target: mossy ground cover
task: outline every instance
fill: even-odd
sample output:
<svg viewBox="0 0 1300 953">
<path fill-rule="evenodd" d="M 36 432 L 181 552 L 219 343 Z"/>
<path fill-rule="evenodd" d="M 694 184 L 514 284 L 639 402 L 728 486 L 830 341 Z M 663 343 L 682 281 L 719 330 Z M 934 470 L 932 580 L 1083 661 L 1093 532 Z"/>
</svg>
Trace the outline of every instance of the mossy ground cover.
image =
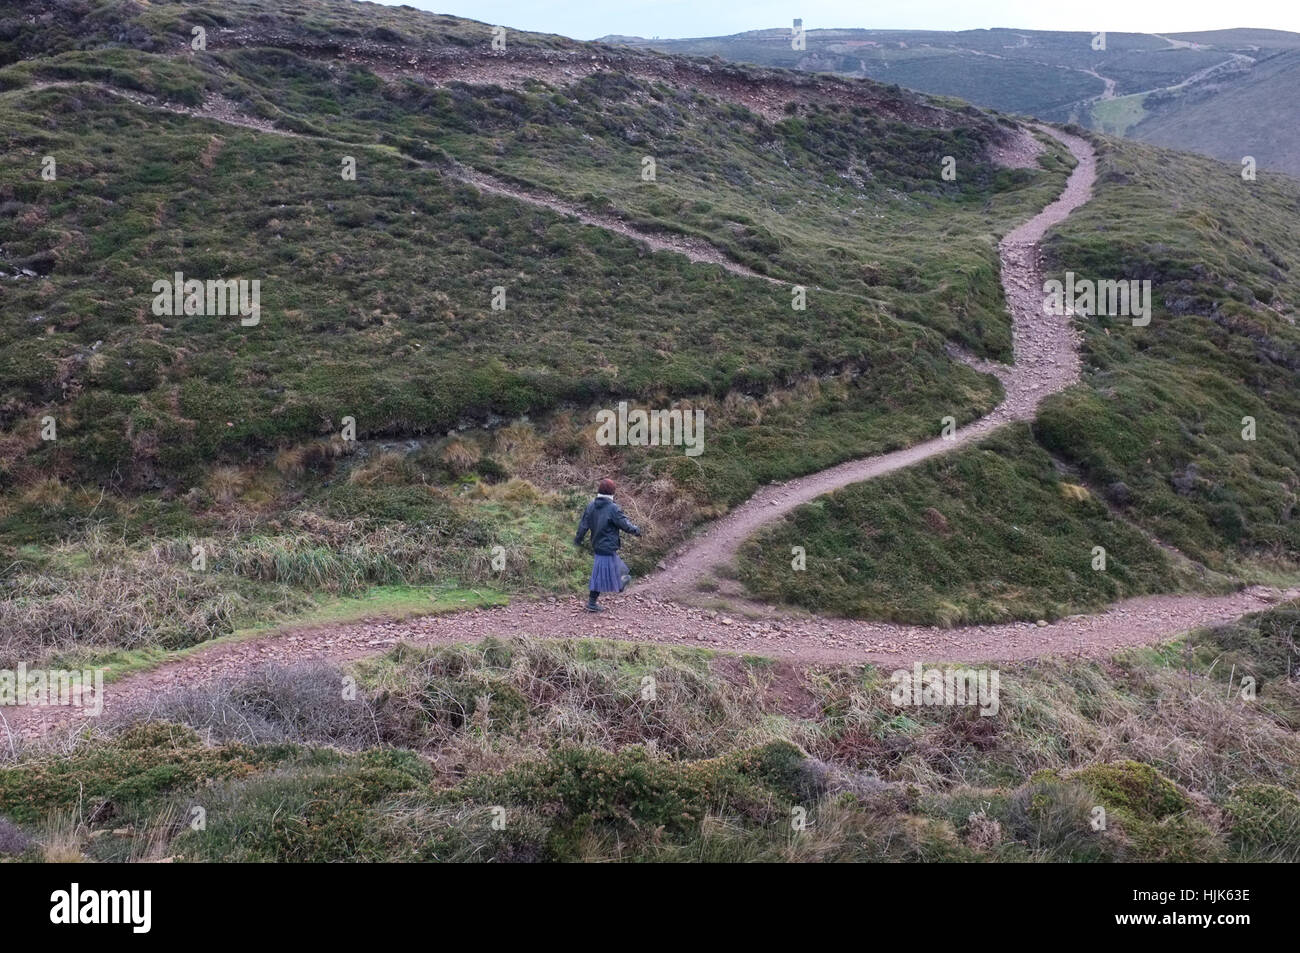
<svg viewBox="0 0 1300 953">
<path fill-rule="evenodd" d="M 766 599 L 797 604 L 815 611 L 916 623 L 978 623 L 1020 618 L 1053 618 L 1081 609 L 1094 609 L 1120 598 L 1174 587 L 1180 581 L 1166 555 L 1137 529 L 1114 517 L 1105 503 L 1071 480 L 1032 439 L 1027 425 L 1017 425 L 981 443 L 977 448 L 938 458 L 898 474 L 851 486 L 798 509 L 792 516 L 752 539 L 741 554 L 741 580 Z M 792 547 L 804 547 L 807 569 L 792 568 Z M 1104 564 L 1097 562 L 1096 546 L 1104 549 Z"/>
<path fill-rule="evenodd" d="M 1158 648 L 1131 651 L 1105 662 L 1047 660 L 1001 667 L 999 713 L 985 718 L 963 708 L 893 706 L 887 673 L 866 665 L 798 668 L 770 660 L 612 642 L 508 640 L 428 649 L 397 648 L 352 670 L 360 693 L 350 702 L 338 691 L 344 672 L 326 667 L 267 673 L 156 698 L 153 713 L 169 723 L 107 725 L 66 751 L 31 749 L 0 765 L 0 824 L 16 826 L 28 848 L 15 859 L 326 861 L 750 860 L 1117 861 L 1295 860 L 1300 849 L 1300 767 L 1293 735 L 1300 723 L 1300 696 L 1286 666 L 1300 622 L 1295 606 L 1286 606 Z M 190 823 L 203 807 L 204 829 Z"/>
</svg>

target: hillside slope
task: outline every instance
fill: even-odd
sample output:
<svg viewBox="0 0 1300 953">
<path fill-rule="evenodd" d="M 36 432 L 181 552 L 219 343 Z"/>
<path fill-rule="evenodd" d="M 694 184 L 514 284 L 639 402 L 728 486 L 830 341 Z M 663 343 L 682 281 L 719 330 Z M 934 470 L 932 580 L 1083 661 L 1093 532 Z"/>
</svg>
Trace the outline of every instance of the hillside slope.
<svg viewBox="0 0 1300 953">
<path fill-rule="evenodd" d="M 1245 583 L 1296 583 L 1300 561 L 1300 186 L 1285 177 L 1128 141 L 1054 130 L 867 80 L 719 63 L 507 30 L 500 50 L 488 24 L 342 0 L 40 0 L 0 15 L 0 668 L 100 668 L 110 676 L 102 719 L 72 705 L 0 711 L 0 860 L 254 862 L 659 860 L 1258 861 L 1300 859 L 1300 699 L 1293 605 L 1248 615 L 1284 595 Z M 572 543 L 575 516 L 604 475 L 644 534 L 625 550 L 638 576 L 727 512 L 780 511 L 730 565 L 684 575 L 662 601 L 631 591 L 600 616 L 581 609 L 590 558 Z M 1045 277 L 1151 281 L 1149 323 L 1124 314 L 1040 313 Z M 702 450 L 598 440 L 597 413 L 621 406 L 703 413 Z M 950 659 L 986 686 L 978 705 L 896 695 L 891 671 Z M 792 510 L 769 505 L 785 482 L 861 459 L 899 463 L 886 477 L 848 486 Z M 218 314 L 177 276 L 259 284 L 256 311 Z M 1049 40 L 1001 35 L 962 39 L 982 59 Z M 1083 75 L 1087 55 L 1071 48 L 1053 69 Z M 933 444 L 953 428 L 972 433 L 940 457 Z M 1118 36 L 1115 52 L 1139 54 L 1148 39 Z M 1126 84 L 1159 66 L 1135 57 Z"/>
<path fill-rule="evenodd" d="M 986 112 L 864 82 L 717 66 L 512 32 L 499 52 L 486 25 L 382 7 L 364 29 L 355 4 L 66 2 L 6 21 L 0 76 L 1 293 L 0 512 L 11 656 L 181 647 L 371 586 L 490 584 L 511 591 L 576 587 L 581 558 L 558 542 L 594 473 L 615 475 L 649 536 L 634 565 L 644 569 L 694 524 L 749 496 L 760 484 L 923 440 L 946 415 L 965 423 L 998 403 L 999 381 L 950 356 L 951 344 L 991 358 L 1010 356 L 1011 337 L 998 280 L 996 238 L 1056 194 L 1069 162 L 1062 149 Z M 672 447 L 603 447 L 593 441 L 595 411 L 621 400 L 705 411 L 708 452 L 696 459 Z M 188 279 L 260 281 L 257 324 L 229 315 L 159 313 L 155 282 Z M 206 569 L 190 569 L 193 546 L 204 547 Z M 804 286 L 808 306 L 795 311 L 793 285 Z M 205 28 L 205 50 L 190 46 L 195 27 Z M 945 155 L 957 162 L 956 179 L 942 176 Z"/>
<path fill-rule="evenodd" d="M 0 117 L 9 144 L 0 184 L 10 212 L 0 235 L 5 297 L 1 524 L 12 658 L 176 649 L 374 587 L 434 586 L 443 594 L 486 584 L 512 592 L 578 589 L 583 561 L 561 542 L 592 473 L 614 474 L 647 536 L 632 565 L 648 570 L 695 525 L 750 497 L 761 485 L 932 439 L 945 417 L 960 426 L 988 413 L 1002 396 L 998 379 L 952 357 L 953 347 L 1003 360 L 1012 352 L 995 240 L 1055 196 L 1071 160 L 1050 140 L 981 110 L 860 81 L 728 66 L 521 34 L 497 52 L 485 25 L 387 8 L 362 32 L 350 4 L 313 3 L 306 18 L 250 1 L 241 5 L 68 3 L 38 32 L 8 29 Z M 935 553 L 971 547 L 971 534 L 870 523 L 876 542 L 800 538 L 796 544 L 859 561 L 882 540 L 937 537 L 925 546 L 891 547 L 874 606 L 820 589 L 781 597 L 822 608 L 926 621 L 995 620 L 1063 614 L 1124 594 L 1269 580 L 1257 560 L 1293 560 L 1291 430 L 1260 410 L 1271 439 L 1268 455 L 1238 456 L 1232 481 L 1214 480 L 1173 511 L 1155 476 L 1094 468 L 1089 478 L 1146 489 L 1133 513 L 1088 503 L 1082 523 L 1060 522 L 1049 503 L 1078 479 L 1051 473 L 1097 454 L 1067 418 L 1044 445 L 1057 459 L 993 469 L 956 461 L 979 533 L 1015 539 L 988 506 L 998 500 L 1035 501 L 1036 527 L 1064 543 L 1036 550 L 1035 567 L 1066 587 L 1026 586 L 1013 561 L 982 567 L 973 594 L 961 573 L 934 573 Z M 671 447 L 602 447 L 594 439 L 594 411 L 623 400 L 701 410 L 709 419 L 708 452 L 692 458 Z M 1269 227 L 1269 265 L 1234 255 L 1209 279 L 1252 289 L 1245 312 L 1293 313 L 1286 187 L 1265 179 L 1256 188 L 1281 218 Z M 260 278 L 267 298 L 257 326 L 210 315 L 155 314 L 152 284 L 175 275 Z M 1142 228 L 1189 235 L 1162 190 L 1122 245 L 1105 236 L 1059 264 L 1127 278 Z M 1121 585 L 1069 586 L 1094 542 L 1075 538 L 1084 524 L 1133 564 Z M 745 580 L 772 597 L 787 584 L 761 578 L 788 562 L 786 545 L 746 567 Z M 1167 160 L 1194 189 L 1220 173 L 1176 156 Z M 1199 565 L 1177 572 L 1143 532 L 1182 548 Z M 1180 427 L 1198 403 L 1152 397 Z M 936 588 L 921 616 L 909 609 L 915 577 Z M 1118 206 L 1122 172 L 1099 183 L 1109 209 Z M 1295 392 L 1287 383 L 1265 398 L 1284 416 Z M 1177 456 L 1167 470 L 1207 472 L 1208 462 Z M 192 24 L 208 24 L 207 49 L 191 49 Z M 830 586 L 860 587 L 851 571 L 822 578 Z M 1275 320 L 1269 330 L 1285 354 L 1291 332 Z M 811 294 L 808 310 L 791 309 L 796 284 Z M 895 520 L 953 507 L 935 499 Z M 39 177 L 45 155 L 57 158 L 60 175 Z M 205 551 L 203 575 L 189 568 L 195 544 Z M 940 173 L 949 154 L 961 172 L 951 181 Z M 357 161 L 355 180 L 339 174 L 346 156 Z"/>
<path fill-rule="evenodd" d="M 1142 103 L 1147 115 L 1127 131 L 1133 138 L 1167 147 L 1200 152 L 1230 163 L 1240 163 L 1244 156 L 1253 156 L 1260 168 L 1275 169 L 1300 178 L 1300 153 L 1293 135 L 1300 112 L 1300 49 L 1290 49 L 1259 60 L 1249 71 L 1231 74 L 1218 81 L 1208 81 L 1171 94 L 1150 94 Z"/>
<path fill-rule="evenodd" d="M 612 37 L 607 40 L 637 47 L 799 69 L 867 77 L 930 93 L 953 96 L 1005 112 L 1030 114 L 1051 121 L 1076 121 L 1106 132 L 1233 161 L 1253 154 L 1262 166 L 1300 177 L 1300 142 L 1297 138 L 1294 107 L 1300 35 L 1279 31 L 1242 29 L 1180 35 L 1106 33 L 1104 49 L 1093 49 L 1094 34 L 1004 29 L 949 32 L 851 29 L 807 30 L 803 50 L 792 50 L 789 28 L 756 31 L 724 37 L 671 40 Z"/>
<path fill-rule="evenodd" d="M 1030 432 L 997 435 L 978 447 L 870 485 L 853 486 L 802 510 L 754 539 L 741 575 L 756 594 L 827 611 L 925 621 L 986 621 L 1036 605 L 1044 615 L 1070 611 L 1084 593 L 1170 572 L 1170 566 L 1132 565 L 1120 554 L 1132 547 L 1132 527 L 1179 554 L 1175 560 L 1205 585 L 1222 584 L 1222 573 L 1260 582 L 1294 570 L 1300 549 L 1296 502 L 1300 484 L 1300 283 L 1300 249 L 1294 224 L 1300 212 L 1300 185 L 1284 175 L 1267 174 L 1244 182 L 1237 167 L 1126 141 L 1103 140 L 1098 150 L 1098 182 L 1094 197 L 1047 237 L 1044 248 L 1048 276 L 1151 282 L 1150 323 L 1104 314 L 1075 317 L 1083 342 L 1083 384 L 1045 399 Z M 788 547 L 798 544 L 826 570 L 806 578 L 788 571 Z M 1087 528 L 1087 519 L 1103 513 L 1118 521 Z M 1097 545 L 1109 554 L 1104 572 L 1095 565 Z"/>
</svg>

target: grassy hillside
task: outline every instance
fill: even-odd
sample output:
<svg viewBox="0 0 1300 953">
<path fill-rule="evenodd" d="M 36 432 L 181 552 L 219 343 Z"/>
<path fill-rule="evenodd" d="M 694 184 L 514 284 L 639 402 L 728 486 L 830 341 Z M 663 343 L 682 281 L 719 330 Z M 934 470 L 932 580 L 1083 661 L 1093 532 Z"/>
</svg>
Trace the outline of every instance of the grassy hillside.
<svg viewBox="0 0 1300 953">
<path fill-rule="evenodd" d="M 991 78 L 999 67 L 1030 81 L 1021 89 L 1009 84 L 988 86 L 990 101 L 971 96 L 970 100 L 1006 111 L 1022 111 L 1047 116 L 1064 104 L 1102 94 L 1104 83 L 1085 71 L 1094 69 L 1105 75 L 1119 74 L 1121 84 L 1138 82 L 1141 75 L 1167 86 L 1225 57 L 1213 49 L 1176 48 L 1153 35 L 1107 32 L 1105 50 L 1094 50 L 1092 33 L 1006 29 L 954 31 L 925 31 L 853 29 L 810 29 L 805 32 L 805 50 L 792 50 L 790 27 L 713 38 L 654 40 L 619 37 L 610 41 L 680 53 L 721 56 L 727 59 L 801 69 L 817 69 L 881 77 L 883 71 L 904 70 L 929 85 L 970 83 L 976 89 L 984 80 L 963 75 L 964 70 L 974 68 Z M 1033 109 L 1018 109 L 1013 102 L 1032 103 Z"/>
<path fill-rule="evenodd" d="M 708 68 L 663 56 L 512 33 L 506 53 L 494 53 L 486 25 L 414 11 L 337 2 L 135 3 L 81 0 L 6 20 L 0 35 L 0 272 L 0 558 L 9 659 L 185 646 L 377 587 L 576 589 L 583 569 L 568 526 L 596 478 L 612 474 L 647 537 L 630 555 L 643 570 L 694 524 L 747 497 L 759 485 L 932 436 L 946 414 L 967 422 L 996 404 L 1000 385 L 948 357 L 949 342 L 988 356 L 1008 356 L 1011 338 L 997 277 L 996 237 L 1056 195 L 1068 167 L 1059 147 L 1046 147 L 1037 169 L 1003 169 L 989 158 L 1016 126 L 978 110 L 860 81 L 824 80 L 756 68 Z M 706 411 L 706 454 L 688 459 L 676 448 L 603 448 L 594 441 L 594 412 L 622 400 Z M 228 316 L 154 314 L 153 283 L 179 272 L 190 278 L 260 280 L 263 310 L 255 327 Z M 467 186 L 466 167 L 647 233 L 687 239 L 774 282 L 665 253 L 551 210 Z M 808 309 L 795 312 L 783 281 L 808 287 Z M 206 50 L 189 47 L 192 26 L 207 28 Z M 939 176 L 943 156 L 958 159 L 956 181 Z M 640 177 L 645 155 L 657 160 L 655 181 Z M 356 180 L 341 176 L 343 157 L 356 159 Z M 506 310 L 492 310 L 494 288 L 506 289 Z M 193 546 L 204 548 L 205 568 L 192 570 Z M 357 440 L 341 437 L 350 416 Z"/>
<path fill-rule="evenodd" d="M 194 25 L 212 30 L 229 29 L 268 34 L 284 30 L 304 41 L 322 44 L 335 49 L 367 41 L 403 46 L 470 47 L 480 42 L 487 25 L 475 21 L 371 2 L 330 3 L 317 0 L 237 0 L 233 3 L 163 0 L 146 4 L 127 0 L 62 0 L 44 4 L 20 2 L 10 5 L 0 37 L 0 64 L 102 47 L 158 53 L 174 53 L 177 41 L 189 45 Z M 513 42 L 538 50 L 574 50 L 581 45 L 564 37 L 511 30 Z"/>
<path fill-rule="evenodd" d="M 800 510 L 750 543 L 741 579 L 762 596 L 838 613 L 934 622 L 1050 617 L 1094 607 L 1116 597 L 1180 585 L 1222 585 L 1221 572 L 1262 580 L 1279 571 L 1293 575 L 1300 553 L 1300 523 L 1296 508 L 1300 477 L 1300 337 L 1295 325 L 1300 303 L 1300 247 L 1293 224 L 1300 207 L 1300 185 L 1273 173 L 1245 183 L 1236 168 L 1198 157 L 1114 140 L 1100 142 L 1096 196 L 1050 234 L 1045 246 L 1050 270 L 1060 278 L 1068 269 L 1082 278 L 1151 280 L 1154 311 L 1149 327 L 1135 327 L 1125 318 L 1080 320 L 1086 365 L 1084 384 L 1047 399 L 1032 429 L 1035 445 L 1022 436 L 1000 437 L 909 473 L 850 488 Z M 1200 566 L 1192 575 L 1179 575 L 1141 534 L 1174 547 Z M 791 572 L 788 553 L 792 544 L 806 547 L 809 572 Z M 1110 564 L 1104 573 L 1091 569 L 1093 546 L 1106 548 Z M 1254 419 L 1254 439 L 1244 439 L 1245 417 Z"/>
<path fill-rule="evenodd" d="M 348 0 L 22 0 L 0 16 L 0 669 L 111 666 L 115 675 L 175 659 L 220 638 L 251 659 L 258 646 L 232 644 L 276 626 L 439 612 L 581 590 L 590 564 L 571 532 L 597 477 L 615 477 L 623 507 L 647 531 L 625 551 L 637 573 L 763 485 L 917 442 L 986 414 L 1002 397 L 999 383 L 950 355 L 1011 356 L 1011 334 L 998 273 L 997 239 L 1059 194 L 1073 160 L 1046 136 L 1031 168 L 1005 168 L 993 158 L 1030 135 L 1008 117 L 870 80 L 735 64 L 512 31 L 499 52 L 485 23 Z M 1300 859 L 1300 694 L 1293 674 L 1300 609 L 1287 607 L 1103 661 L 1047 659 L 1000 667 L 997 711 L 893 703 L 889 671 L 610 642 L 552 640 L 532 622 L 518 639 L 426 648 L 400 645 L 349 666 L 241 667 L 238 678 L 178 685 L 65 736 L 0 746 L 0 861 L 1292 861 Z M 1299 186 L 1269 171 L 1245 183 L 1234 165 L 1101 138 L 1096 197 L 1045 243 L 1049 273 L 1153 281 L 1153 321 L 1083 320 L 1084 381 L 1044 403 L 1040 418 L 926 465 L 818 500 L 749 542 L 737 571 L 756 595 L 821 611 L 933 623 L 1055 617 L 1135 594 L 1297 577 L 1300 469 Z M 1005 95 L 1096 96 L 1087 36 L 994 31 L 872 39 L 840 30 L 815 54 L 905 71 L 929 64 Z M 703 411 L 705 453 L 598 444 L 595 413 L 618 404 Z M 260 281 L 261 317 L 155 313 L 153 283 L 175 275 Z M 1176 81 L 1223 52 L 1115 33 L 1109 48 L 1119 90 Z M 809 571 L 789 573 L 790 546 L 805 546 Z M 808 291 L 807 310 L 791 309 L 793 284 Z M 1016 63 L 1015 83 L 984 65 Z"/>
<path fill-rule="evenodd" d="M 1129 143 L 1110 142 L 1103 149 L 1098 196 L 1051 237 L 1046 248 L 1053 269 L 1151 280 L 1157 307 L 1149 327 L 1137 328 L 1122 320 L 1084 322 L 1085 351 L 1091 370 L 1088 385 L 1048 400 L 1036 428 L 1045 447 L 1082 466 L 1086 477 L 1159 537 L 1212 566 L 1243 553 L 1294 560 L 1300 546 L 1294 499 L 1300 480 L 1300 333 L 1295 326 L 1300 303 L 1300 241 L 1292 224 L 1300 208 L 1300 186 L 1284 176 L 1264 174 L 1255 182 L 1242 181 L 1239 167 Z M 1256 439 L 1243 439 L 1243 417 L 1256 420 Z"/>
<path fill-rule="evenodd" d="M 946 456 L 883 479 L 853 485 L 796 510 L 789 518 L 750 540 L 742 554 L 740 579 L 763 598 L 796 604 L 815 612 L 917 623 L 964 624 L 1019 619 L 1054 618 L 1076 611 L 1097 609 L 1117 599 L 1196 582 L 1179 576 L 1162 551 L 1132 526 L 1113 516 L 1106 504 L 1053 465 L 1053 459 L 1033 442 L 1026 427 L 1017 426 L 982 443 L 977 449 Z M 807 570 L 792 572 L 789 555 L 793 546 L 805 547 Z M 1105 571 L 1093 567 L 1096 546 L 1106 550 Z"/>
<path fill-rule="evenodd" d="M 1284 608 L 1165 647 L 1131 653 L 1106 663 L 1050 661 L 1001 668 L 998 714 L 984 718 L 968 708 L 894 707 L 888 673 L 868 666 L 802 670 L 765 659 L 604 643 L 519 640 L 425 650 L 402 647 L 359 668 L 357 701 L 340 701 L 341 672 L 321 667 L 269 669 L 243 681 L 159 698 L 152 712 L 170 723 L 118 724 L 81 739 L 66 756 L 34 748 L 0 764 L 0 856 L 18 860 L 362 861 L 775 860 L 1006 861 L 1120 861 L 1295 860 L 1300 857 L 1300 768 L 1294 741 L 1300 702 L 1286 659 L 1300 614 Z M 1256 680 L 1253 698 L 1242 695 L 1245 676 Z"/>
</svg>

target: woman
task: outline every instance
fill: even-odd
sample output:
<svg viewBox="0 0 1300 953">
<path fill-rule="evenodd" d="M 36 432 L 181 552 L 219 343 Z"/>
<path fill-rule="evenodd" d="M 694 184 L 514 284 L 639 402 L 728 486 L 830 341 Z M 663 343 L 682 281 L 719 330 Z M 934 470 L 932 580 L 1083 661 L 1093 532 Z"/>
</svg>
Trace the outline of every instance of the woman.
<svg viewBox="0 0 1300 953">
<path fill-rule="evenodd" d="M 574 541 L 576 545 L 582 545 L 585 536 L 590 532 L 594 554 L 594 562 L 589 584 L 589 600 L 585 609 L 590 612 L 604 611 L 597 603 L 599 592 L 621 592 L 630 580 L 628 567 L 617 554 L 621 544 L 620 530 L 639 537 L 640 529 L 628 521 L 620 507 L 613 500 L 616 484 L 607 478 L 600 481 L 596 498 L 587 506 L 582 515 Z"/>
</svg>

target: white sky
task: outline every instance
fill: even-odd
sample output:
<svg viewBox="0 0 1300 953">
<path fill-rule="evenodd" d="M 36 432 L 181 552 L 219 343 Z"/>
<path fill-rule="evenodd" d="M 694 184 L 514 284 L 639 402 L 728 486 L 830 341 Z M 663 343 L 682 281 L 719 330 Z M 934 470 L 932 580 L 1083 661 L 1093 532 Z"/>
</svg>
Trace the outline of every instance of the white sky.
<svg viewBox="0 0 1300 953">
<path fill-rule="evenodd" d="M 873 0 L 743 0 L 737 4 L 716 0 L 404 0 L 408 5 L 518 29 L 562 34 L 579 40 L 611 34 L 670 37 L 714 36 L 770 27 L 789 27 L 794 17 L 802 18 L 805 29 L 838 27 L 953 30 L 998 27 L 1053 30 L 1167 33 L 1245 27 L 1300 31 L 1300 0 L 1251 0 L 1235 3 L 1224 0 L 1014 0 Z"/>
</svg>

